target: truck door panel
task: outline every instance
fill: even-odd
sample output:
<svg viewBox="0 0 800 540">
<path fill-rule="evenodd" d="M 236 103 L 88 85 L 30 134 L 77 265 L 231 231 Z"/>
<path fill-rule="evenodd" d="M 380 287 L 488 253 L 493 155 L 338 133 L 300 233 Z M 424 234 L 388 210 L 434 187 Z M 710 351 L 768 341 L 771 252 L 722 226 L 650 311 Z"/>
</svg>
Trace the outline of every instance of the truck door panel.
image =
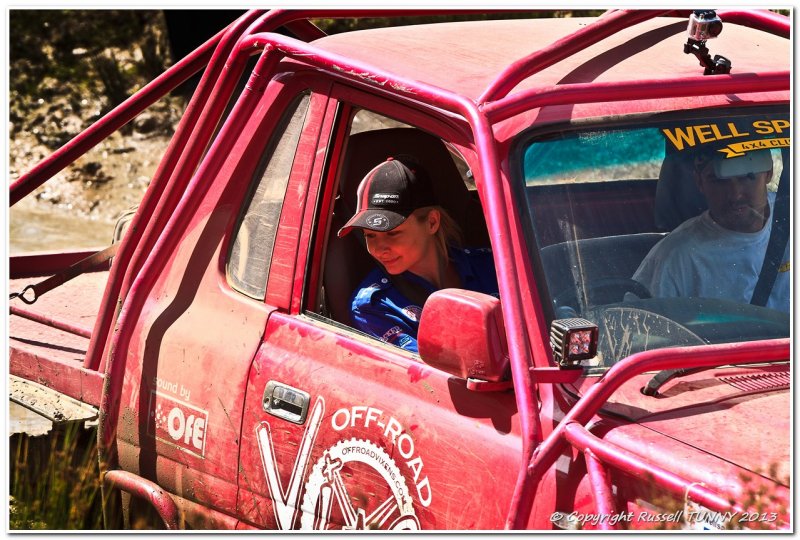
<svg viewBox="0 0 800 540">
<path fill-rule="evenodd" d="M 275 167 L 276 155 L 294 154 L 302 139 L 316 140 L 319 129 L 304 122 L 308 109 L 323 107 L 327 100 L 324 94 L 312 98 L 302 88 L 284 98 L 276 98 L 285 84 L 269 86 L 256 113 L 247 124 L 219 175 L 212 179 L 208 193 L 149 297 L 132 342 L 130 355 L 144 360 L 130 371 L 124 385 L 118 441 L 120 467 L 153 480 L 175 495 L 233 515 L 235 511 L 238 487 L 237 457 L 248 371 L 263 335 L 266 321 L 275 307 L 262 302 L 272 248 L 260 252 L 260 271 L 253 273 L 246 268 L 248 252 L 255 242 L 269 244 L 282 204 L 287 178 L 274 178 L 283 174 L 308 175 L 306 165 Z M 262 198 L 247 186 L 264 178 L 275 192 L 272 198 Z M 259 212 L 270 200 L 278 202 L 276 207 Z M 229 254 L 242 265 L 229 264 Z"/>
<path fill-rule="evenodd" d="M 252 499 L 242 509 L 246 518 L 266 527 L 315 529 L 351 527 L 481 529 L 500 522 L 509 503 L 520 456 L 514 401 L 512 392 L 479 394 L 467 391 L 464 382 L 411 359 L 410 355 L 373 340 L 362 338 L 308 317 L 294 317 L 276 313 L 270 320 L 265 338 L 252 369 L 243 428 L 243 445 L 257 448 L 257 452 L 242 452 L 242 469 L 251 472 L 248 488 Z M 266 413 L 261 400 L 269 381 L 277 381 L 309 394 L 306 424 L 298 425 Z M 488 497 L 478 478 L 493 478 L 496 486 Z M 447 511 L 456 505 L 464 512 Z M 280 498 L 271 506 L 269 498 Z M 491 455 L 482 453 L 492 447 Z"/>
<path fill-rule="evenodd" d="M 519 467 L 521 451 L 513 392 L 478 393 L 467 390 L 465 381 L 425 365 L 419 358 L 313 313 L 301 314 L 293 310 L 276 312 L 269 319 L 265 335 L 250 372 L 242 430 L 240 513 L 245 521 L 260 527 L 286 529 L 470 529 L 493 528 L 505 518 Z M 319 220 L 326 223 L 334 197 L 316 194 L 323 203 Z M 296 264 L 297 271 L 319 272 L 314 264 Z M 319 242 L 326 237 L 326 230 L 312 232 Z M 329 163 L 337 163 L 340 157 L 329 155 Z M 277 395 L 265 390 L 281 387 Z M 490 488 L 482 479 L 493 478 Z M 307 408 L 305 419 L 301 420 L 303 407 Z M 306 283 L 299 274 L 295 282 Z M 325 182 L 334 180 L 330 172 Z"/>
</svg>

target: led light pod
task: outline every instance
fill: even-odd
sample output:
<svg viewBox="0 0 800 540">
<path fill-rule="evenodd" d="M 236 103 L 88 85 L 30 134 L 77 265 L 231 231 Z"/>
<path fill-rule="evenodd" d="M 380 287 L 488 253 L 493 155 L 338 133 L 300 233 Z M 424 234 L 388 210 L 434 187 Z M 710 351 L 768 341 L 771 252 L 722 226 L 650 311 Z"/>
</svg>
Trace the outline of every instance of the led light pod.
<svg viewBox="0 0 800 540">
<path fill-rule="evenodd" d="M 551 323 L 550 342 L 556 361 L 560 367 L 565 368 L 579 367 L 580 361 L 592 358 L 597 355 L 598 327 L 593 323 L 583 318 L 556 319 Z"/>
</svg>

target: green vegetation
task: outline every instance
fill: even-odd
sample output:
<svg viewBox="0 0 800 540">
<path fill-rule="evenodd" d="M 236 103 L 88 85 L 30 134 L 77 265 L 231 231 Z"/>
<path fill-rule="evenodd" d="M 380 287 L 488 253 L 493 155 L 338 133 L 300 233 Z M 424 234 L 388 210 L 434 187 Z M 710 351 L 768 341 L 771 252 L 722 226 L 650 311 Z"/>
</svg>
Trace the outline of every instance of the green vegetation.
<svg viewBox="0 0 800 540">
<path fill-rule="evenodd" d="M 109 110 L 163 71 L 174 60 L 170 57 L 164 13 L 157 10 L 33 10 L 11 9 L 9 16 L 11 40 L 9 77 L 12 102 L 24 96 L 44 99 L 63 94 L 69 87 L 74 95 L 73 109 L 80 109 L 82 99 L 104 100 L 104 110 Z M 563 11 L 541 10 L 522 12 L 498 12 L 490 15 L 465 13 L 460 15 L 354 19 L 318 19 L 314 21 L 324 31 L 331 34 L 366 28 L 435 22 L 513 18 L 598 16 L 603 10 L 585 10 Z"/>
<path fill-rule="evenodd" d="M 10 467 L 9 471 L 10 499 L 9 526 L 11 530 L 52 530 L 75 529 L 90 530 L 103 528 L 100 485 L 96 441 L 97 431 L 96 427 L 86 429 L 74 423 L 64 427 L 57 427 L 46 436 L 32 437 L 25 435 L 15 435 L 10 438 Z"/>
<path fill-rule="evenodd" d="M 67 81 L 81 93 L 74 100 L 80 107 L 81 97 L 90 98 L 94 93 L 107 97 L 106 108 L 111 108 L 126 98 L 131 92 L 163 71 L 168 56 L 162 15 L 160 11 L 130 10 L 86 10 L 80 11 L 58 10 L 25 10 L 13 9 L 9 11 L 10 49 L 9 81 L 12 101 L 15 95 L 46 99 L 63 93 L 62 85 Z"/>
</svg>

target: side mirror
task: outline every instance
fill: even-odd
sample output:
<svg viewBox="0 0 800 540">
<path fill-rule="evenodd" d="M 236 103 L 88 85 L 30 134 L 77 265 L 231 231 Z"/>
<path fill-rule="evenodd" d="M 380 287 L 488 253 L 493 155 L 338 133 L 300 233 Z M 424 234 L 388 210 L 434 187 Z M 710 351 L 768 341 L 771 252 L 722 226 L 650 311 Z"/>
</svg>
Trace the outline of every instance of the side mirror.
<svg viewBox="0 0 800 540">
<path fill-rule="evenodd" d="M 419 353 L 425 363 L 461 378 L 494 383 L 509 379 L 509 357 L 500 301 L 490 295 L 459 289 L 444 289 L 435 292 L 427 299 L 420 320 L 417 339 Z M 490 386 L 485 389 L 501 389 L 496 386 Z M 501 387 L 508 388 L 509 384 Z"/>
</svg>

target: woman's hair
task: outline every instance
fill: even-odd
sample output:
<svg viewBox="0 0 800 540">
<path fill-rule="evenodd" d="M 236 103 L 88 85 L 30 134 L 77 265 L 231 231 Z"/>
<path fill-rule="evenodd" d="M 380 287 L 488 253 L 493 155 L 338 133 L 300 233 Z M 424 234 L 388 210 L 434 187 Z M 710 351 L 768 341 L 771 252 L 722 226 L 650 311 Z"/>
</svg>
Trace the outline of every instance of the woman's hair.
<svg viewBox="0 0 800 540">
<path fill-rule="evenodd" d="M 460 227 L 443 207 L 437 205 L 420 208 L 414 211 L 414 214 L 420 222 L 424 222 L 427 218 L 431 210 L 438 210 L 440 214 L 440 224 L 435 236 L 435 240 L 438 252 L 446 260 L 448 257 L 448 246 L 453 245 L 457 247 L 461 246 L 463 239 L 463 234 Z"/>
</svg>

